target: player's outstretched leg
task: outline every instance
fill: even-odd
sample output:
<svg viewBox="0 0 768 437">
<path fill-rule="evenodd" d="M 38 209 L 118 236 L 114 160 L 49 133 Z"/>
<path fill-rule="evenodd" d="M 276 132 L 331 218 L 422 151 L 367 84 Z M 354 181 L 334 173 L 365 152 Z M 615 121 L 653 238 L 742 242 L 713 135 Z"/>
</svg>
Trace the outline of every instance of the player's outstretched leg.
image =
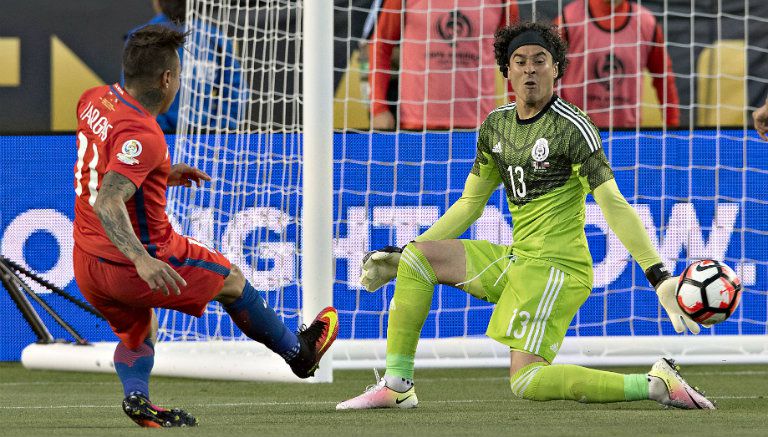
<svg viewBox="0 0 768 437">
<path fill-rule="evenodd" d="M 293 359 L 288 362 L 294 374 L 300 378 L 307 378 L 314 375 L 317 368 L 322 357 L 335 340 L 337 336 L 339 327 L 338 322 L 338 315 L 336 309 L 332 307 L 325 307 L 317 316 L 309 327 L 302 327 L 297 336 L 301 345 L 298 355 Z"/>
<path fill-rule="evenodd" d="M 548 365 L 543 362 L 536 362 L 519 369 L 510 379 L 512 393 L 521 398 L 538 401 L 563 400 L 573 400 L 586 403 L 603 403 L 645 400 L 654 400 L 664 405 L 687 409 L 715 409 L 714 405 L 700 392 L 691 386 L 680 376 L 673 361 L 668 359 L 659 359 L 647 375 L 641 374 L 622 374 L 572 365 Z"/>
<path fill-rule="evenodd" d="M 653 365 L 651 370 L 648 374 L 649 380 L 649 398 L 664 405 L 684 409 L 716 409 L 715 405 L 709 400 L 696 388 L 689 385 L 682 377 L 679 372 L 679 368 L 672 359 L 661 358 Z"/>
<path fill-rule="evenodd" d="M 515 372 L 510 379 L 510 387 L 514 395 L 523 399 L 538 401 L 565 400 L 571 400 L 583 403 L 602 403 L 623 402 L 649 399 L 649 389 L 648 376 L 644 374 L 623 374 L 567 364 L 556 364 L 550 365 L 542 361 L 538 361 L 524 366 Z"/>
<path fill-rule="evenodd" d="M 180 409 L 174 409 L 168 410 L 154 405 L 143 395 L 139 392 L 130 394 L 124 399 L 122 404 L 123 410 L 134 422 L 143 427 L 151 427 L 155 428 L 166 427 L 175 427 L 198 426 L 197 419 L 188 413 Z"/>
<path fill-rule="evenodd" d="M 230 301 L 224 300 L 224 307 L 234 322 L 248 337 L 265 345 L 284 359 L 299 378 L 307 378 L 313 375 L 322 356 L 335 340 L 338 330 L 338 318 L 335 308 L 327 307 L 319 313 L 312 324 L 298 333 L 291 332 L 273 310 L 247 280 L 242 277 L 242 273 L 233 265 L 232 270 L 227 280 L 232 282 L 232 286 L 226 282 L 222 295 L 240 284 L 241 290 L 236 297 L 229 295 Z"/>
</svg>

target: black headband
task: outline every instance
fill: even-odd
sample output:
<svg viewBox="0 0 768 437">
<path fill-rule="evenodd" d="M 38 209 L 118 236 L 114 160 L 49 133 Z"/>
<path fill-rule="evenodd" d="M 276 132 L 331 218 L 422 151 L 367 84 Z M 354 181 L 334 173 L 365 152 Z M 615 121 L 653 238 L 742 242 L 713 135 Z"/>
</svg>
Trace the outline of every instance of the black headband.
<svg viewBox="0 0 768 437">
<path fill-rule="evenodd" d="M 540 32 L 532 29 L 528 29 L 517 36 L 509 43 L 507 50 L 507 60 L 511 57 L 515 50 L 524 45 L 536 45 L 540 46 L 552 54 L 553 50 L 551 46 L 543 37 Z"/>
</svg>

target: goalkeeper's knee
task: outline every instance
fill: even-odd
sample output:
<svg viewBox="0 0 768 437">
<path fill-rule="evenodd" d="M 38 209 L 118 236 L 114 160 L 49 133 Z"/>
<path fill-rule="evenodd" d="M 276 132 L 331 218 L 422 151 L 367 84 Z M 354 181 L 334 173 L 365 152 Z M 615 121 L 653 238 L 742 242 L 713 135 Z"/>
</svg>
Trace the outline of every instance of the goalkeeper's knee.
<svg viewBox="0 0 768 437">
<path fill-rule="evenodd" d="M 430 263 L 422 252 L 413 244 L 408 244 L 404 248 L 400 258 L 400 262 L 398 266 L 397 278 L 400 279 L 407 277 L 423 283 L 434 286 L 438 284 L 438 280 Z"/>
<path fill-rule="evenodd" d="M 536 379 L 537 374 L 548 364 L 544 362 L 534 362 L 518 370 L 510 379 L 510 387 L 514 395 L 519 398 L 522 399 L 534 400 L 533 392 L 534 393 L 537 380 Z"/>
</svg>

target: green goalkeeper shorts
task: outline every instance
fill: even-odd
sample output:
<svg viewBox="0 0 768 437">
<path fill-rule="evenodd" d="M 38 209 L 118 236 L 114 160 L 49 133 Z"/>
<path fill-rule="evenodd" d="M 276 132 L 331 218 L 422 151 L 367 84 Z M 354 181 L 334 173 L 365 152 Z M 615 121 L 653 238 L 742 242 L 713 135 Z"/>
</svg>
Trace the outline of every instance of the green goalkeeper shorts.
<svg viewBox="0 0 768 437">
<path fill-rule="evenodd" d="M 512 348 L 539 356 L 551 363 L 557 354 L 572 319 L 592 291 L 582 283 L 556 267 L 541 260 L 509 256 L 512 248 L 478 240 L 461 240 L 465 247 L 467 279 L 473 279 L 461 287 L 470 294 L 496 304 L 487 329 L 486 335 Z"/>
</svg>

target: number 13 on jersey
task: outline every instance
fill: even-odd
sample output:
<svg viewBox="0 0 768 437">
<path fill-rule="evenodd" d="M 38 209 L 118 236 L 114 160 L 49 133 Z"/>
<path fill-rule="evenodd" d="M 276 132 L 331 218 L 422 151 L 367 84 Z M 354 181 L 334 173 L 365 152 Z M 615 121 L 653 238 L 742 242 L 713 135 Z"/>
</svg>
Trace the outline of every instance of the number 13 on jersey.
<svg viewBox="0 0 768 437">
<path fill-rule="evenodd" d="M 510 183 L 511 185 L 510 190 L 514 198 L 521 198 L 525 197 L 526 193 L 526 185 L 524 179 L 524 171 L 522 167 L 518 166 L 514 167 L 508 165 L 508 170 L 510 177 Z"/>
</svg>

